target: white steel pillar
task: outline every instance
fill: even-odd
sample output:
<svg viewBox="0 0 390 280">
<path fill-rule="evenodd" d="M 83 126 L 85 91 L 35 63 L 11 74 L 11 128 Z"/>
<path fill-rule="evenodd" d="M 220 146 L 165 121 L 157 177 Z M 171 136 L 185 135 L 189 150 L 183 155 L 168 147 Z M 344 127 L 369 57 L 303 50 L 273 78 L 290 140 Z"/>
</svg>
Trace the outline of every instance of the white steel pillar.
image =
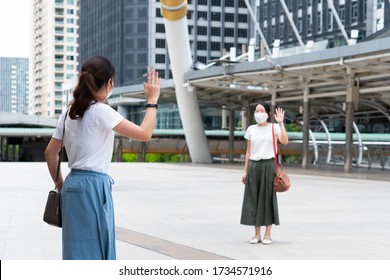
<svg viewBox="0 0 390 280">
<path fill-rule="evenodd" d="M 161 11 L 164 18 L 164 22 L 172 73 L 175 86 L 176 97 L 180 115 L 192 163 L 212 163 L 212 161 L 208 146 L 200 111 L 199 105 L 195 89 L 190 90 L 185 86 L 184 73 L 190 70 L 193 63 L 192 61 L 191 52 L 189 41 L 187 17 L 187 0 L 161 0 Z"/>
</svg>

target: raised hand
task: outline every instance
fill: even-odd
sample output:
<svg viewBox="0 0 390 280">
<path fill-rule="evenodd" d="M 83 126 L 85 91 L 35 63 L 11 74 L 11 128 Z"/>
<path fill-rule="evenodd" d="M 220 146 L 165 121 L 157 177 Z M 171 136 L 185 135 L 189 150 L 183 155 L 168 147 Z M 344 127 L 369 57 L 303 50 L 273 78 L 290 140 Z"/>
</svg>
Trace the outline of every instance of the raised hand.
<svg viewBox="0 0 390 280">
<path fill-rule="evenodd" d="M 153 70 L 148 73 L 148 82 L 144 84 L 144 89 L 145 95 L 148 101 L 148 103 L 157 103 L 158 100 L 160 95 L 160 86 L 161 78 L 158 77 L 158 72 L 154 70 Z"/>
<path fill-rule="evenodd" d="M 283 123 L 285 111 L 281 108 L 277 108 L 276 110 L 276 114 L 274 114 L 274 117 L 276 121 L 280 124 Z"/>
</svg>

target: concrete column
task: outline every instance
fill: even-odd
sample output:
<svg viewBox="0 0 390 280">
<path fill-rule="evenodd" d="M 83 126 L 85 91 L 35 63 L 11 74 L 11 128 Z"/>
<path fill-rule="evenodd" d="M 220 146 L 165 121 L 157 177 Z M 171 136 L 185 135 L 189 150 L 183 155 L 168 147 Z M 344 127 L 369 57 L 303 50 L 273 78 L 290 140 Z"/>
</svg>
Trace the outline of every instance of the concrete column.
<svg viewBox="0 0 390 280">
<path fill-rule="evenodd" d="M 350 83 L 347 87 L 346 99 L 346 103 L 345 110 L 346 108 L 345 129 L 345 144 L 344 167 L 344 172 L 352 172 L 353 148 L 353 124 L 354 120 L 355 106 L 358 102 L 358 92 L 357 87 Z"/>
<path fill-rule="evenodd" d="M 273 88 L 271 92 L 271 97 L 270 114 L 270 120 L 271 122 L 275 122 L 274 117 L 275 112 L 276 108 L 276 100 L 277 94 L 275 88 Z"/>
<path fill-rule="evenodd" d="M 147 146 L 146 142 L 141 142 L 140 144 L 140 148 L 139 152 L 137 156 L 137 161 L 140 162 L 146 162 L 146 144 Z"/>
<path fill-rule="evenodd" d="M 254 112 L 251 107 L 249 101 L 247 101 L 246 104 L 246 118 L 247 122 L 246 123 L 246 127 L 243 127 L 244 130 L 246 131 L 246 130 L 252 123 L 254 116 Z"/>
<path fill-rule="evenodd" d="M 173 78 L 175 85 L 176 98 L 183 127 L 185 136 L 192 162 L 195 163 L 212 163 L 212 159 L 210 154 L 202 120 L 198 101 L 195 89 L 190 90 L 188 86 L 185 86 L 184 74 L 191 69 L 193 63 L 191 54 L 188 31 L 187 12 L 187 0 L 161 0 L 161 11 L 164 18 L 164 22 Z"/>
<path fill-rule="evenodd" d="M 221 129 L 225 130 L 226 129 L 228 128 L 227 123 L 227 112 L 228 112 L 226 108 L 226 106 L 222 106 L 222 110 L 221 112 L 222 116 L 222 120 Z"/>
<path fill-rule="evenodd" d="M 230 110 L 229 121 L 229 163 L 233 163 L 234 157 L 234 133 L 235 127 L 234 129 L 235 118 L 235 114 L 234 109 L 232 109 Z"/>
<path fill-rule="evenodd" d="M 5 149 L 5 161 L 9 161 L 10 160 L 9 153 L 9 143 L 8 145 L 7 140 L 6 138 Z"/>
<path fill-rule="evenodd" d="M 304 90 L 303 107 L 303 133 L 302 154 L 302 166 L 303 170 L 308 168 L 308 163 L 310 162 L 309 145 L 309 131 L 310 125 L 309 127 L 310 121 L 310 104 L 308 96 L 309 94 L 309 88 L 306 86 Z"/>
<path fill-rule="evenodd" d="M 241 112 L 241 121 L 242 131 L 245 131 L 247 126 L 247 114 L 245 109 L 242 109 Z"/>
<path fill-rule="evenodd" d="M 3 139 L 4 138 L 0 137 L 0 161 L 2 161 L 3 155 Z"/>
<path fill-rule="evenodd" d="M 123 148 L 123 139 L 124 138 L 120 137 L 116 140 L 115 151 L 115 161 L 118 162 L 122 162 Z"/>
</svg>

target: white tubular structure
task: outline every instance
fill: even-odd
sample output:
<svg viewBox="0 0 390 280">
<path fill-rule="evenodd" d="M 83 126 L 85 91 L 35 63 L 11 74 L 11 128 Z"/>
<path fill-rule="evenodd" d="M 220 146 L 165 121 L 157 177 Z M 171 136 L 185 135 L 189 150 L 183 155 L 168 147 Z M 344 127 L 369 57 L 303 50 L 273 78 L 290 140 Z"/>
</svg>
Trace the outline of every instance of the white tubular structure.
<svg viewBox="0 0 390 280">
<path fill-rule="evenodd" d="M 187 0 L 161 0 L 161 12 L 164 18 L 164 22 L 172 73 L 175 86 L 176 97 L 185 136 L 192 163 L 211 163 L 212 161 L 207 142 L 207 139 L 205 134 L 198 101 L 195 89 L 189 90 L 184 81 L 184 74 L 191 69 L 192 61 L 188 32 L 187 13 Z"/>
</svg>

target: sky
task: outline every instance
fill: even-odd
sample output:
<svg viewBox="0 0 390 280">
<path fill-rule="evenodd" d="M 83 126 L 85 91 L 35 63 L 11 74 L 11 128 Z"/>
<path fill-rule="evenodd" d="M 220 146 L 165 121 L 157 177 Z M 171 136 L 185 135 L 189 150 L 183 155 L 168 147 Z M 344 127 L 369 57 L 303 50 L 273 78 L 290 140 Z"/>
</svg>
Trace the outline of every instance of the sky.
<svg viewBox="0 0 390 280">
<path fill-rule="evenodd" d="M 15 57 L 30 58 L 32 46 L 32 0 L 0 0 L 0 57 Z"/>
</svg>

